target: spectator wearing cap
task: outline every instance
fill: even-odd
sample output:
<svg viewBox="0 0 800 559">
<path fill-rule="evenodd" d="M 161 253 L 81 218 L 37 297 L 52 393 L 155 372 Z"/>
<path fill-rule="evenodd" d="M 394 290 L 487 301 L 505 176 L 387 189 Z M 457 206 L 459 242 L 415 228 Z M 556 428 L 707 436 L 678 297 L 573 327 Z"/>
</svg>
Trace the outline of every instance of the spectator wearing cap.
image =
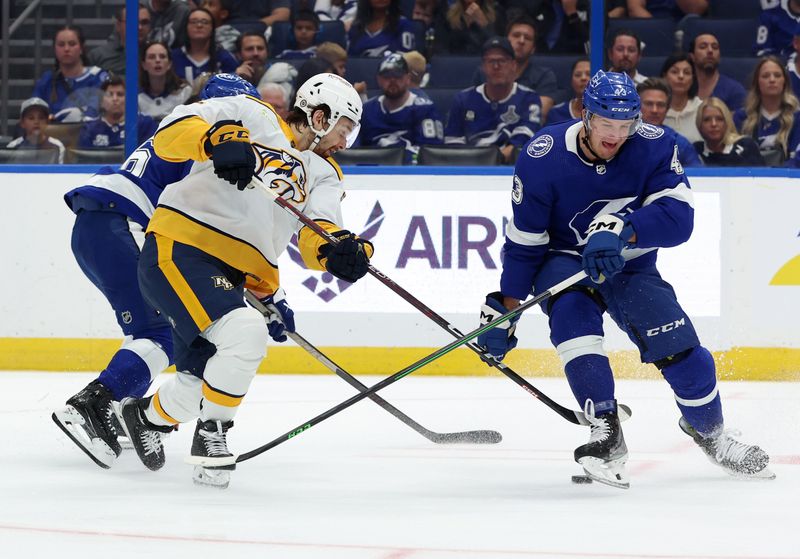
<svg viewBox="0 0 800 559">
<path fill-rule="evenodd" d="M 800 34 L 797 29 L 800 24 L 800 0 L 782 0 L 778 2 L 774 2 L 769 9 L 763 9 L 759 17 L 759 23 L 753 47 L 753 54 L 760 57 L 765 55 L 772 54 L 786 58 L 792 53 L 794 36 Z"/>
<path fill-rule="evenodd" d="M 380 57 L 389 52 L 403 52 L 416 49 L 414 24 L 401 14 L 400 0 L 358 0 L 357 14 L 348 34 L 349 54 L 353 56 L 370 57 Z"/>
<path fill-rule="evenodd" d="M 498 146 L 506 163 L 512 162 L 514 150 L 523 146 L 541 126 L 542 120 L 541 98 L 535 91 L 516 82 L 517 66 L 514 49 L 505 37 L 494 37 L 483 45 L 481 68 L 486 77 L 485 83 L 464 90 L 456 94 L 451 107 L 445 132 L 445 143 L 485 146 L 493 145 Z"/>
<path fill-rule="evenodd" d="M 552 70 L 534 63 L 533 58 L 536 42 L 536 26 L 534 21 L 524 15 L 511 19 L 507 27 L 506 37 L 513 49 L 517 65 L 515 80 L 516 82 L 533 90 L 540 96 L 542 108 L 542 118 L 546 117 L 547 113 L 554 103 L 559 94 L 556 75 Z M 474 86 L 485 82 L 486 76 L 481 65 L 473 78 Z"/>
<path fill-rule="evenodd" d="M 179 0 L 148 0 L 147 5 L 150 11 L 151 23 L 151 28 L 148 40 L 153 41 L 159 41 L 165 43 L 171 48 L 178 48 L 186 42 L 186 24 L 191 8 L 187 3 Z"/>
<path fill-rule="evenodd" d="M 114 24 L 114 30 L 107 42 L 92 49 L 88 54 L 88 62 L 109 72 L 120 75 L 124 75 L 126 64 L 125 44 L 126 30 L 126 7 L 121 7 L 116 10 L 113 20 Z M 140 49 L 144 44 L 150 31 L 151 24 L 150 13 L 144 5 L 140 4 L 138 10 L 138 41 Z"/>
<path fill-rule="evenodd" d="M 690 42 L 689 56 L 693 64 L 698 86 L 697 96 L 704 99 L 714 96 L 725 102 L 729 109 L 734 112 L 743 106 L 747 90 L 738 81 L 719 72 L 719 65 L 721 57 L 721 51 L 718 39 L 711 33 L 700 33 Z"/>
<path fill-rule="evenodd" d="M 661 78 L 649 78 L 637 86 L 637 91 L 641 99 L 642 119 L 644 123 L 664 128 L 667 132 L 674 135 L 678 149 L 678 156 L 681 163 L 684 167 L 702 166 L 703 165 L 692 143 L 684 136 L 678 133 L 664 123 L 671 101 L 671 90 L 669 84 Z"/>
<path fill-rule="evenodd" d="M 618 29 L 612 34 L 608 43 L 607 55 L 609 60 L 610 65 L 609 70 L 614 72 L 625 73 L 638 85 L 647 79 L 647 76 L 642 75 L 638 70 L 638 65 L 641 59 L 642 50 L 642 44 L 637 34 L 631 30 L 627 29 Z"/>
<path fill-rule="evenodd" d="M 292 27 L 293 39 L 291 45 L 294 48 L 288 48 L 279 53 L 276 58 L 283 59 L 306 59 L 316 56 L 315 38 L 320 26 L 320 21 L 317 15 L 313 11 L 307 10 L 300 10 L 292 16 Z"/>
<path fill-rule="evenodd" d="M 37 97 L 33 97 L 22 102 L 19 125 L 23 135 L 6 144 L 6 149 L 50 149 L 58 151 L 58 163 L 64 163 L 65 147 L 62 142 L 57 139 L 49 137 L 46 133 L 50 115 L 50 108 L 46 101 Z"/>
<path fill-rule="evenodd" d="M 53 46 L 56 63 L 55 69 L 46 71 L 35 85 L 32 96 L 45 100 L 48 104 L 52 120 L 67 122 L 79 122 L 85 117 L 97 117 L 101 96 L 100 86 L 109 75 L 99 67 L 86 65 L 84 51 L 85 41 L 81 28 L 70 25 L 65 25 L 58 29 L 54 36 Z"/>
<path fill-rule="evenodd" d="M 377 146 L 381 147 L 402 146 L 406 152 L 406 162 L 413 162 L 421 144 L 441 144 L 443 140 L 443 123 L 439 112 L 430 99 L 419 96 L 411 90 L 411 80 L 408 66 L 403 56 L 399 53 L 393 53 L 384 59 L 379 67 L 377 81 L 383 95 L 371 99 L 364 104 L 359 137 L 362 146 Z"/>
<path fill-rule="evenodd" d="M 81 129 L 78 141 L 78 148 L 109 148 L 123 146 L 125 139 L 125 83 L 122 77 L 114 76 L 102 85 L 104 93 L 101 105 L 101 114 L 98 118 L 85 122 Z M 137 143 L 140 144 L 155 133 L 157 126 L 156 120 L 149 116 L 138 114 L 138 134 Z"/>
<path fill-rule="evenodd" d="M 334 42 L 324 42 L 317 46 L 316 53 L 317 57 L 327 62 L 333 66 L 336 74 L 346 79 L 347 53 L 342 46 Z M 361 97 L 363 102 L 367 100 L 367 85 L 365 81 L 353 82 L 354 87 Z"/>
</svg>

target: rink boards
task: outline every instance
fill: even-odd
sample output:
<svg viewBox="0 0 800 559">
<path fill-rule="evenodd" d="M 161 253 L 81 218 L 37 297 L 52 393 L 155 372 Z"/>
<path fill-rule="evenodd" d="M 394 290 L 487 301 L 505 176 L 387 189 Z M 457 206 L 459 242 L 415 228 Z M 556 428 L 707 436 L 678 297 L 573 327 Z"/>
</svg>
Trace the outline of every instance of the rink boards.
<svg viewBox="0 0 800 559">
<path fill-rule="evenodd" d="M 693 239 L 680 247 L 660 251 L 659 266 L 664 276 L 672 283 L 705 344 L 716 354 L 722 378 L 800 380 L 800 338 L 796 324 L 800 309 L 800 179 L 783 170 L 761 170 L 760 176 L 722 175 L 726 170 L 701 170 L 702 176 L 690 174 L 697 209 Z M 454 169 L 392 171 L 346 168 L 348 194 L 342 205 L 347 227 L 357 232 L 368 232 L 376 248 L 373 265 L 464 333 L 477 326 L 477 311 L 485 293 L 497 289 L 504 228 L 510 215 L 511 169 L 462 170 Z M 70 232 L 74 217 L 63 202 L 62 194 L 87 178 L 86 168 L 62 166 L 34 173 L 11 167 L 0 174 L 5 194 L 2 219 L 5 231 L 0 306 L 0 369 L 99 371 L 118 345 L 119 330 L 107 303 L 80 271 L 70 252 Z M 351 285 L 304 268 L 292 248 L 280 260 L 282 282 L 297 316 L 298 330 L 352 373 L 391 374 L 453 340 L 442 329 L 372 277 Z M 525 314 L 518 329 L 520 347 L 509 356 L 508 363 L 522 374 L 560 376 L 561 366 L 549 343 L 545 318 L 539 311 Z M 620 376 L 637 377 L 657 376 L 654 368 L 641 365 L 631 343 L 608 321 L 606 347 Z M 276 344 L 261 367 L 264 372 L 305 373 L 325 370 L 300 348 Z M 460 349 L 420 370 L 419 374 L 485 374 L 491 371 L 468 350 Z"/>
</svg>

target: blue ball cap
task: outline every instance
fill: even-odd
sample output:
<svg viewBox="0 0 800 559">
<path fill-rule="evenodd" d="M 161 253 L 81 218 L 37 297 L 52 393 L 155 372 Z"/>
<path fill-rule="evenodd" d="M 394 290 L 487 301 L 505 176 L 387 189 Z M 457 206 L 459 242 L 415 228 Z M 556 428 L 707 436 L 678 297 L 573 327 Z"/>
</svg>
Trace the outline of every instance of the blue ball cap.
<svg viewBox="0 0 800 559">
<path fill-rule="evenodd" d="M 600 70 L 591 79 L 583 94 L 583 104 L 585 109 L 592 114 L 615 120 L 628 120 L 641 118 L 641 102 L 633 81 L 626 73 L 608 72 Z"/>
<path fill-rule="evenodd" d="M 201 91 L 199 96 L 201 100 L 206 100 L 212 98 L 242 95 L 249 95 L 259 99 L 261 98 L 257 90 L 251 83 L 239 76 L 234 74 L 221 73 L 211 77 Z"/>
</svg>

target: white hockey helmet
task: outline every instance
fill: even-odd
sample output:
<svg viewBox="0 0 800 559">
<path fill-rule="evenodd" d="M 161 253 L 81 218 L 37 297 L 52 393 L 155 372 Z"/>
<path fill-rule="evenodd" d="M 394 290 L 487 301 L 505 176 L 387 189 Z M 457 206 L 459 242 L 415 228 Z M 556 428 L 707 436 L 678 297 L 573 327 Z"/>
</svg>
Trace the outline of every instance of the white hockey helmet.
<svg viewBox="0 0 800 559">
<path fill-rule="evenodd" d="M 347 146 L 351 146 L 358 134 L 362 112 L 362 100 L 350 82 L 335 74 L 327 73 L 322 73 L 314 76 L 305 82 L 297 91 L 294 107 L 300 109 L 306 114 L 309 125 L 316 135 L 312 148 L 329 132 L 333 129 L 341 117 L 348 117 L 355 125 L 353 132 L 347 137 Z M 311 118 L 314 110 L 320 105 L 326 105 L 330 108 L 329 125 L 327 130 L 318 130 L 314 128 Z"/>
</svg>

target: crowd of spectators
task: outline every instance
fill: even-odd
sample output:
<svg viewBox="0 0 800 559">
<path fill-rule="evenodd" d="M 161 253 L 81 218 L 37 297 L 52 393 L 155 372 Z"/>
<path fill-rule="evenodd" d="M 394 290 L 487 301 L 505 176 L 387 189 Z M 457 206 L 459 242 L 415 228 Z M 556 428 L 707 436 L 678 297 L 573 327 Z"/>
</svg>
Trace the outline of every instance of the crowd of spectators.
<svg viewBox="0 0 800 559">
<path fill-rule="evenodd" d="M 139 78 L 138 125 L 140 140 L 149 136 L 158 122 L 176 106 L 191 101 L 200 81 L 210 73 L 235 73 L 251 82 L 279 114 L 287 114 L 297 84 L 320 71 L 334 72 L 352 81 L 366 104 L 358 147 L 403 147 L 405 164 L 415 164 L 421 145 L 495 146 L 501 163 L 513 164 L 521 147 L 543 126 L 581 117 L 583 92 L 591 74 L 588 53 L 588 0 L 146 0 L 138 9 Z M 687 51 L 676 50 L 665 59 L 658 75 L 644 75 L 640 67 L 648 48 L 634 30 L 616 27 L 605 42 L 606 69 L 627 73 L 637 85 L 642 99 L 643 121 L 675 133 L 683 165 L 800 165 L 800 101 L 800 0 L 788 0 L 764 4 L 755 38 L 752 53 L 760 58 L 747 85 L 719 71 L 724 49 L 711 24 L 688 39 Z M 124 145 L 125 8 L 118 8 L 109 24 L 109 40 L 87 52 L 81 28 L 64 24 L 51 39 L 56 66 L 42 74 L 20 111 L 15 138 L 6 148 L 56 149 L 59 161 L 64 161 L 65 144 L 47 134 L 68 123 L 81 128 L 72 147 L 108 149 Z M 666 18 L 676 22 L 705 17 L 710 0 L 607 0 L 606 18 Z M 432 58 L 474 56 L 472 86 L 449 96 L 445 102 L 429 88 Z M 569 83 L 561 83 L 542 55 L 574 56 Z M 348 59 L 379 58 L 374 76 L 349 71 Z"/>
</svg>

